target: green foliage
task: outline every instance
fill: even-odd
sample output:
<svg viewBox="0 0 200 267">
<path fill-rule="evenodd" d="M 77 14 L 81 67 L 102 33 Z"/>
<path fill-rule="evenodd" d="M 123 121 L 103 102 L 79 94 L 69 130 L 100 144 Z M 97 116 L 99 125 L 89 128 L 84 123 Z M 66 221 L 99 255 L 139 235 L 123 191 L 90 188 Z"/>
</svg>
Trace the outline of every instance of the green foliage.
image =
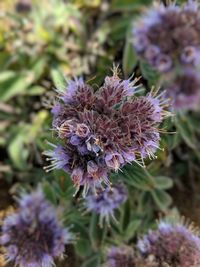
<svg viewBox="0 0 200 267">
<path fill-rule="evenodd" d="M 133 46 L 131 42 L 131 31 L 130 29 L 127 33 L 125 46 L 124 47 L 122 63 L 124 75 L 127 77 L 128 77 L 133 70 L 137 63 L 137 57 L 133 48 Z"/>
</svg>

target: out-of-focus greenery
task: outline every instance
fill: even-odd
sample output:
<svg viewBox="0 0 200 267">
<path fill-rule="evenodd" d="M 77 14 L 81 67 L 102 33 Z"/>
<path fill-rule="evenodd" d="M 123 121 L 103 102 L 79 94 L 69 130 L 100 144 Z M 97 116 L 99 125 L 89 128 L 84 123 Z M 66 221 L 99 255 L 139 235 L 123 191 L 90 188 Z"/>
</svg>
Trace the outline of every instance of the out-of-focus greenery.
<svg viewBox="0 0 200 267">
<path fill-rule="evenodd" d="M 137 76 L 144 76 L 141 80 L 144 90 L 148 91 L 159 79 L 158 75 L 145 64 L 138 62 L 131 43 L 131 30 L 132 22 L 147 6 L 151 4 L 151 0 L 118 0 L 106 1 L 96 0 L 92 1 L 84 0 L 65 1 L 61 0 L 38 0 L 26 1 L 30 6 L 30 11 L 24 11 L 16 7 L 20 1 L 12 0 L 1 0 L 0 5 L 0 150 L 0 179 L 4 179 L 10 183 L 11 192 L 15 192 L 22 187 L 28 187 L 42 183 L 47 196 L 54 204 L 62 203 L 64 209 L 65 221 L 74 225 L 73 231 L 79 233 L 79 238 L 75 246 L 76 253 L 83 267 L 99 267 L 105 247 L 114 244 L 133 242 L 138 234 L 146 231 L 155 221 L 159 214 L 174 217 L 178 212 L 172 196 L 166 191 L 171 188 L 173 184 L 180 188 L 184 187 L 182 180 L 188 177 L 188 181 L 199 176 L 199 145 L 200 127 L 199 113 L 187 113 L 175 115 L 163 125 L 163 132 L 171 132 L 162 136 L 161 147 L 165 149 L 158 152 L 158 158 L 151 162 L 147 162 L 147 168 L 143 169 L 135 164 L 125 167 L 123 173 L 113 174 L 112 180 L 121 179 L 128 185 L 130 198 L 117 214 L 118 224 L 112 224 L 110 228 L 106 227 L 99 229 L 97 216 L 89 214 L 83 216 L 79 210 L 82 204 L 76 199 L 72 197 L 74 191 L 70 178 L 63 171 L 55 171 L 47 175 L 42 168 L 46 164 L 42 153 L 47 147 L 45 140 L 54 140 L 51 130 L 51 116 L 47 106 L 51 104 L 55 96 L 54 88 L 64 86 L 64 80 L 76 76 L 83 76 L 93 84 L 100 85 L 106 74 L 110 74 L 113 63 L 119 64 L 123 72 L 123 77 L 128 77 L 135 72 Z M 189 181 L 186 186 L 191 186 Z"/>
</svg>

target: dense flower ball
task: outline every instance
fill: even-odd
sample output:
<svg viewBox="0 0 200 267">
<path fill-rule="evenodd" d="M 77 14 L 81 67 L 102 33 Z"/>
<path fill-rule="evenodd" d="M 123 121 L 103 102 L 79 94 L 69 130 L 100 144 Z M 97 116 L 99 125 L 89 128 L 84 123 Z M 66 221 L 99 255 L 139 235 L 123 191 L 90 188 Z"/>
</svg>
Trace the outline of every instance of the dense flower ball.
<svg viewBox="0 0 200 267">
<path fill-rule="evenodd" d="M 118 247 L 113 247 L 108 251 L 106 267 L 134 267 L 135 265 L 135 255 L 134 251 L 131 247 L 125 246 L 122 246 Z"/>
<path fill-rule="evenodd" d="M 171 98 L 173 106 L 175 110 L 186 109 L 195 109 L 199 108 L 200 102 L 200 76 L 199 72 L 194 70 L 194 69 L 189 68 L 191 69 L 185 69 L 182 73 L 178 75 L 172 83 L 168 85 L 166 85 L 166 91 L 170 98 Z"/>
<path fill-rule="evenodd" d="M 70 81 L 65 92 L 60 95 L 58 103 L 52 108 L 53 120 L 53 127 L 61 141 L 61 145 L 53 146 L 53 150 L 47 151 L 46 154 L 51 162 L 47 170 L 55 169 L 62 169 L 71 174 L 72 179 L 78 191 L 81 185 L 84 187 L 83 194 L 85 196 L 89 188 L 94 188 L 99 186 L 103 183 L 109 185 L 108 174 L 112 171 L 117 171 L 127 163 L 136 161 L 140 164 L 144 158 L 148 157 L 152 158 L 159 145 L 160 136 L 158 126 L 166 114 L 163 107 L 166 103 L 163 99 L 163 95 L 155 96 L 152 92 L 146 96 L 136 97 L 135 90 L 134 81 L 120 79 L 117 74 L 117 70 L 114 70 L 113 76 L 105 78 L 105 82 L 101 88 L 95 92 L 92 87 L 84 82 L 81 78 Z"/>
<path fill-rule="evenodd" d="M 158 227 L 158 230 L 150 231 L 143 239 L 139 240 L 138 244 L 138 248 L 140 252 L 144 258 L 151 258 L 154 263 L 154 266 L 158 267 L 162 266 L 179 267 L 196 267 L 200 266 L 200 238 L 193 234 L 191 230 L 180 224 L 175 224 L 175 225 L 163 222 L 161 222 Z"/>
<path fill-rule="evenodd" d="M 119 184 L 117 185 L 113 185 L 112 188 L 107 187 L 106 189 L 99 188 L 97 191 L 97 194 L 90 194 L 85 198 L 87 210 L 92 211 L 100 215 L 100 225 L 102 226 L 104 218 L 107 223 L 109 223 L 111 217 L 115 219 L 114 215 L 114 211 L 122 204 L 126 201 L 128 194 L 127 190 L 123 184 Z"/>
<path fill-rule="evenodd" d="M 191 0 L 182 7 L 172 4 L 166 7 L 164 5 L 160 4 L 147 11 L 142 18 L 137 21 L 133 29 L 133 42 L 137 53 L 151 65 L 161 73 L 171 71 L 173 67 L 177 64 L 179 65 L 192 66 L 196 65 L 200 63 L 200 14 L 198 2 Z"/>
<path fill-rule="evenodd" d="M 15 7 L 17 12 L 19 13 L 30 12 L 32 8 L 32 1 L 30 0 L 19 0 L 16 4 L 16 5 Z"/>
<path fill-rule="evenodd" d="M 24 195 L 19 202 L 19 211 L 11 215 L 6 218 L 2 227 L 2 233 L 0 243 L 6 248 L 6 257 L 8 261 L 15 261 L 15 266 L 30 267 L 49 267 L 54 265 L 54 258 L 62 256 L 64 252 L 66 244 L 72 241 L 72 237 L 71 233 L 60 225 L 56 217 L 55 211 L 51 204 L 46 200 L 41 192 L 35 192 L 29 195 Z"/>
</svg>

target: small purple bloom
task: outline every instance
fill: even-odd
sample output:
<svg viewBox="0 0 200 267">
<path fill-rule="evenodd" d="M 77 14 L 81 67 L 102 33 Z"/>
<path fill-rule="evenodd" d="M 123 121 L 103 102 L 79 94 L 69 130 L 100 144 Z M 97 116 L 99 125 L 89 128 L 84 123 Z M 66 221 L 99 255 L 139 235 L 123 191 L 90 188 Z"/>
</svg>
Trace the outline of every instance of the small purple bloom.
<svg viewBox="0 0 200 267">
<path fill-rule="evenodd" d="M 81 156 L 82 155 L 88 155 L 89 153 L 89 152 L 85 143 L 79 145 L 78 144 L 77 149 Z"/>
<path fill-rule="evenodd" d="M 71 175 L 73 181 L 75 185 L 77 185 L 79 187 L 81 183 L 84 173 L 83 169 L 80 167 L 76 167 L 78 168 L 74 168 Z"/>
<path fill-rule="evenodd" d="M 190 63 L 194 63 L 195 60 L 198 55 L 197 49 L 193 46 L 189 46 L 185 47 L 181 55 L 181 58 L 182 62 L 187 64 Z"/>
<path fill-rule="evenodd" d="M 90 175 L 95 177 L 98 171 L 98 169 L 99 169 L 97 164 L 93 161 L 89 161 L 87 165 L 87 171 Z"/>
<path fill-rule="evenodd" d="M 14 261 L 16 266 L 19 265 L 23 267 L 27 267 L 37 266 L 37 267 L 54 266 L 54 257 L 59 257 L 63 255 L 65 248 L 65 244 L 71 243 L 73 236 L 68 230 L 63 228 L 59 223 L 56 216 L 56 213 L 53 207 L 44 197 L 41 191 L 39 191 L 28 195 L 24 195 L 19 201 L 19 210 L 14 214 L 7 217 L 4 222 L 2 228 L 2 234 L 0 242 L 6 249 L 6 256 L 8 261 Z"/>
<path fill-rule="evenodd" d="M 111 153 L 107 153 L 105 157 L 105 161 L 107 166 L 112 169 L 116 171 L 117 171 L 124 162 L 124 160 L 121 154 L 117 152 L 109 152 Z"/>
<path fill-rule="evenodd" d="M 65 169 L 65 168 L 69 162 L 70 158 L 70 157 L 65 149 L 65 148 L 60 145 L 56 146 L 50 143 L 49 144 L 55 149 L 44 152 L 45 155 L 48 156 L 48 160 L 52 163 L 49 166 L 45 167 L 46 171 L 50 171 L 54 169 Z"/>
<path fill-rule="evenodd" d="M 166 96 L 166 91 L 162 92 L 156 96 L 153 96 L 153 92 L 149 93 L 147 96 L 148 101 L 152 104 L 154 108 L 154 112 L 152 112 L 151 119 L 157 122 L 161 122 L 163 118 L 164 114 L 164 110 L 163 106 L 168 104 L 169 102 L 168 98 Z"/>
<path fill-rule="evenodd" d="M 84 87 L 84 82 L 82 78 L 77 78 L 74 80 L 70 80 L 68 83 L 67 91 L 66 92 L 61 99 L 66 103 L 68 104 L 73 102 L 74 100 L 74 98 L 78 89 Z"/>
<path fill-rule="evenodd" d="M 158 46 L 154 45 L 149 45 L 145 52 L 145 57 L 149 62 L 154 63 L 159 55 L 160 54 L 160 50 Z"/>
<path fill-rule="evenodd" d="M 199 72 L 191 68 L 187 68 L 189 69 L 184 69 L 182 73 L 176 77 L 175 76 L 175 80 L 171 83 L 166 85 L 165 89 L 167 94 L 171 99 L 173 107 L 175 110 L 179 110 L 183 109 L 188 110 L 196 110 L 199 108 L 200 100 L 200 76 Z"/>
<path fill-rule="evenodd" d="M 136 157 L 135 154 L 135 150 L 133 147 L 132 149 L 130 148 L 127 149 L 122 151 L 122 155 L 124 159 L 124 161 L 130 163 L 134 161 L 135 161 Z"/>
<path fill-rule="evenodd" d="M 140 53 L 144 51 L 145 51 L 146 47 L 148 47 L 149 42 L 148 41 L 147 37 L 142 33 L 138 32 L 140 31 L 136 32 L 136 31 L 134 32 L 135 36 L 133 42 L 136 50 L 139 54 Z"/>
<path fill-rule="evenodd" d="M 66 138 L 68 138 L 72 136 L 74 132 L 75 128 L 75 124 L 72 120 L 68 120 L 64 122 L 63 122 L 59 128 L 58 131 L 59 136 L 61 139 Z"/>
<path fill-rule="evenodd" d="M 98 143 L 99 141 L 100 140 L 93 135 L 91 135 L 86 141 L 86 145 L 88 150 L 92 152 L 93 152 L 98 155 L 101 150 L 101 148 Z"/>
<path fill-rule="evenodd" d="M 134 86 L 135 84 L 135 80 L 131 81 L 130 79 L 124 80 L 119 79 L 119 78 L 117 75 L 117 69 L 113 69 L 114 75 L 110 77 L 111 76 L 106 76 L 105 78 L 105 82 L 99 94 L 100 97 L 105 97 L 104 101 L 106 101 L 106 105 L 107 105 L 111 106 L 116 104 L 123 100 L 124 97 L 130 96 L 134 94 L 137 87 L 138 86 Z"/>
<path fill-rule="evenodd" d="M 56 103 L 51 110 L 51 112 L 53 115 L 57 115 L 61 112 L 62 108 L 61 104 L 60 103 Z"/>
<path fill-rule="evenodd" d="M 159 143 L 160 137 L 158 133 L 157 134 L 153 133 L 155 134 L 152 134 L 152 138 L 153 140 L 146 141 L 143 143 L 143 147 L 140 150 L 141 158 L 143 159 L 147 157 L 150 157 L 148 158 L 152 159 L 156 158 L 155 153 L 155 152 L 159 147 Z"/>
<path fill-rule="evenodd" d="M 155 63 L 155 65 L 158 71 L 162 72 L 166 72 L 170 70 L 172 66 L 172 62 L 171 58 L 167 55 L 161 54 L 157 59 Z"/>
<path fill-rule="evenodd" d="M 119 184 L 117 185 L 113 185 L 112 189 L 109 187 L 104 190 L 105 189 L 99 188 L 96 194 L 91 193 L 86 197 L 85 202 L 86 200 L 86 206 L 89 211 L 92 211 L 100 215 L 100 225 L 102 226 L 104 220 L 109 224 L 111 218 L 115 219 L 114 214 L 115 209 L 117 209 L 126 201 L 128 193 L 124 185 L 123 184 Z"/>
<path fill-rule="evenodd" d="M 77 124 L 76 131 L 76 135 L 82 138 L 85 138 L 89 135 L 90 131 L 87 125 L 83 123 L 79 123 L 81 124 Z"/>
<path fill-rule="evenodd" d="M 70 143 L 75 146 L 77 146 L 81 144 L 81 138 L 76 135 L 73 135 L 70 139 Z"/>
<path fill-rule="evenodd" d="M 158 265 L 161 264 L 168 266 L 195 267 L 200 266 L 200 238 L 198 237 L 188 229 L 184 226 L 180 224 L 172 224 L 161 222 L 158 226 L 158 230 L 153 231 L 149 231 L 148 234 L 138 241 L 138 248 L 143 258 L 148 258 L 151 254 L 153 258 L 154 256 L 155 261 Z"/>
</svg>

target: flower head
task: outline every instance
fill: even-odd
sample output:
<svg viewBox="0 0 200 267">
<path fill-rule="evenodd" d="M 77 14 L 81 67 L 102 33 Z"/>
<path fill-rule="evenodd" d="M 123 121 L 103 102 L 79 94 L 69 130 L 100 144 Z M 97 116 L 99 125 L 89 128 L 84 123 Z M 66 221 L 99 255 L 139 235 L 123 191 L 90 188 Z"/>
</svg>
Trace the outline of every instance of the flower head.
<svg viewBox="0 0 200 267">
<path fill-rule="evenodd" d="M 53 151 L 45 153 L 52 159 L 52 163 L 49 169 L 56 168 L 61 168 L 70 173 L 73 181 L 78 190 L 82 185 L 85 196 L 88 189 L 98 187 L 102 183 L 109 185 L 108 175 L 112 171 L 118 171 L 127 163 L 134 161 L 139 162 L 148 156 L 152 158 L 159 145 L 159 134 L 158 125 L 164 118 L 166 114 L 164 107 L 165 102 L 163 95 L 155 96 L 152 92 L 146 96 L 135 96 L 136 87 L 135 81 L 119 79 L 116 68 L 112 76 L 107 76 L 103 85 L 96 92 L 88 85 L 79 79 L 69 82 L 68 90 L 61 94 L 60 100 L 53 110 L 53 127 L 57 133 L 62 142 L 61 146 L 55 147 Z M 63 151 L 58 153 L 57 150 Z"/>
<path fill-rule="evenodd" d="M 109 267 L 134 267 L 135 258 L 135 254 L 133 249 L 131 247 L 125 246 L 122 246 L 118 247 L 113 247 L 110 249 L 109 250 L 107 256 L 107 262 L 106 266 Z"/>
<path fill-rule="evenodd" d="M 191 230 L 180 224 L 170 224 L 165 222 L 161 222 L 158 227 L 159 230 L 151 231 L 138 242 L 138 248 L 143 258 L 147 259 L 151 257 L 155 263 L 158 263 L 154 266 L 161 266 L 186 267 L 196 267 L 200 266 L 200 238 L 195 235 Z"/>
<path fill-rule="evenodd" d="M 107 188 L 104 190 L 100 188 L 98 189 L 97 194 L 93 194 L 93 193 L 90 194 L 85 198 L 87 210 L 92 211 L 100 215 L 100 224 L 102 227 L 102 225 L 104 218 L 106 222 L 109 223 L 110 219 L 110 218 L 114 218 L 114 211 L 119 208 L 121 204 L 123 204 L 126 200 L 128 195 L 127 192 L 126 188 L 121 184 L 117 184 L 119 185 L 113 185 L 113 187 L 111 188 Z"/>
<path fill-rule="evenodd" d="M 166 86 L 166 91 L 168 95 L 171 99 L 173 106 L 175 110 L 185 109 L 189 109 L 194 110 L 198 108 L 200 103 L 200 76 L 199 72 L 194 70 L 195 69 L 188 68 L 190 69 L 185 69 L 181 74 L 177 76 L 171 84 L 167 85 Z"/>
<path fill-rule="evenodd" d="M 23 267 L 47 267 L 53 266 L 54 258 L 62 256 L 65 249 L 65 244 L 72 242 L 72 237 L 71 233 L 60 225 L 56 217 L 55 211 L 51 204 L 45 199 L 42 193 L 39 191 L 28 195 L 24 195 L 19 201 L 19 211 L 11 215 L 6 218 L 2 227 L 2 234 L 0 240 L 0 244 L 4 246 L 6 250 L 6 256 L 8 261 L 15 261 L 15 266 L 19 265 Z"/>
<path fill-rule="evenodd" d="M 190 66 L 199 64 L 200 50 L 200 14 L 198 2 L 190 0 L 182 7 L 171 4 L 165 7 L 164 5 L 160 4 L 153 7 L 144 14 L 135 24 L 133 28 L 133 44 L 139 56 L 144 59 L 152 66 L 160 72 L 163 73 L 171 71 L 176 64 Z"/>
<path fill-rule="evenodd" d="M 32 1 L 30 0 L 20 0 L 16 3 L 15 8 L 18 13 L 21 13 L 30 12 L 32 8 Z"/>
</svg>

